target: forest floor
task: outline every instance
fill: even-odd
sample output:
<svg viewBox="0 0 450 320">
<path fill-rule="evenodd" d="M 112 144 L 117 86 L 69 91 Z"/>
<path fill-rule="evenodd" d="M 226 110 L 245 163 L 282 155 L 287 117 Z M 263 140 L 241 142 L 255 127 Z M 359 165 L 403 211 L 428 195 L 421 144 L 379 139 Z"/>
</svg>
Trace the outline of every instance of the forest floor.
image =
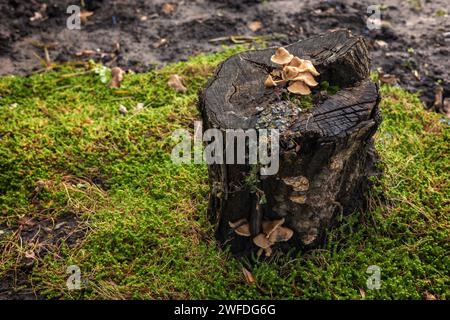
<svg viewBox="0 0 450 320">
<path fill-rule="evenodd" d="M 51 71 L 26 76 L 5 76 L 0 78 L 0 250 L 0 298 L 35 299 L 51 298 L 70 299 L 264 299 L 450 299 L 450 194 L 450 127 L 439 114 L 425 111 L 418 95 L 388 84 L 381 84 L 383 122 L 375 138 L 384 174 L 375 180 L 369 196 L 369 212 L 340 217 L 341 226 L 329 232 L 327 246 L 292 256 L 276 253 L 267 260 L 258 260 L 253 264 L 231 258 L 229 253 L 218 248 L 213 236 L 213 227 L 206 218 L 208 190 L 206 165 L 174 165 L 169 157 L 174 143 L 171 134 L 176 128 L 191 128 L 199 115 L 196 108 L 197 94 L 217 64 L 228 56 L 248 47 L 236 46 L 215 54 L 201 55 L 145 73 L 127 72 L 120 88 L 112 89 L 106 85 L 111 70 L 97 63 L 59 64 Z M 367 268 L 372 265 L 381 267 L 381 289 L 372 291 L 367 288 Z M 67 267 L 77 265 L 81 273 L 81 290 L 67 290 Z M 185 78 L 187 93 L 177 93 L 167 85 L 168 76 L 175 73 Z M 243 267 L 251 272 L 254 282 L 244 276 Z M 128 113 L 119 112 L 120 105 L 126 107 Z"/>
<path fill-rule="evenodd" d="M 448 0 L 386 0 L 379 2 L 381 13 L 381 24 L 379 29 L 370 30 L 367 26 L 367 18 L 373 14 L 367 9 L 375 1 L 335 0 L 322 1 L 310 0 L 301 1 L 295 0 L 169 0 L 137 1 L 119 0 L 104 1 L 100 0 L 37 0 L 29 1 L 9 0 L 0 2 L 0 74 L 27 74 L 41 68 L 38 57 L 44 58 L 43 44 L 49 47 L 49 58 L 55 62 L 95 59 L 111 66 L 115 65 L 138 72 L 142 72 L 172 62 L 182 61 L 195 54 L 220 51 L 223 44 L 243 41 L 229 36 L 246 36 L 246 41 L 271 45 L 283 45 L 331 30 L 345 28 L 366 38 L 371 52 L 373 69 L 387 74 L 383 79 L 392 83 L 396 82 L 409 91 L 418 92 L 428 108 L 433 108 L 436 88 L 443 87 L 443 96 L 450 100 L 450 49 L 450 24 Z M 82 10 L 93 13 L 83 21 L 81 30 L 69 30 L 66 26 L 68 5 L 76 3 L 83 4 Z M 440 110 L 450 116 L 450 102 L 447 110 Z"/>
</svg>

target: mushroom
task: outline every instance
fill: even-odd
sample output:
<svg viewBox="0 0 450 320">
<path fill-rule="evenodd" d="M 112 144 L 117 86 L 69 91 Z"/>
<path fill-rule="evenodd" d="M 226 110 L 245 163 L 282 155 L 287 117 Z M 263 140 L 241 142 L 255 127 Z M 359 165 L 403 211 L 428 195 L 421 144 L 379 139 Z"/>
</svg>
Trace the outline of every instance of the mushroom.
<svg viewBox="0 0 450 320">
<path fill-rule="evenodd" d="M 283 79 L 288 80 L 294 80 L 297 76 L 299 73 L 299 69 L 295 67 L 290 66 L 286 66 L 283 68 L 282 77 Z"/>
<path fill-rule="evenodd" d="M 269 238 L 270 236 L 274 231 L 276 229 L 280 226 L 285 222 L 285 220 L 284 218 L 280 218 L 282 219 L 271 221 L 263 221 L 262 226 L 263 232 L 266 236 L 266 238 Z"/>
<path fill-rule="evenodd" d="M 296 68 L 298 68 L 300 72 L 308 72 L 315 76 L 319 76 L 320 74 L 315 68 L 311 61 L 298 58 L 300 59 L 297 60 L 300 60 L 300 65 Z M 296 61 L 295 63 L 297 63 Z"/>
<path fill-rule="evenodd" d="M 248 219 L 243 218 L 233 223 L 231 222 L 229 222 L 229 226 L 235 231 L 235 233 L 241 236 L 248 237 L 251 235 L 250 229 L 250 225 L 247 220 Z"/>
<path fill-rule="evenodd" d="M 279 47 L 278 49 L 277 47 L 275 54 L 271 56 L 271 61 L 277 64 L 283 65 L 286 64 L 290 63 L 294 56 L 288 52 L 285 48 L 281 47 Z"/>
<path fill-rule="evenodd" d="M 314 78 L 312 74 L 308 72 L 299 72 L 295 78 L 294 77 L 293 81 L 302 81 L 307 85 L 311 87 L 317 86 L 318 84 L 318 83 Z"/>
<path fill-rule="evenodd" d="M 293 81 L 288 87 L 288 91 L 296 94 L 307 95 L 308 95 L 312 92 L 311 91 L 307 85 L 302 81 Z"/>
<path fill-rule="evenodd" d="M 269 75 L 265 81 L 264 84 L 267 87 L 275 87 L 277 85 L 275 81 L 273 79 L 271 75 Z"/>
<path fill-rule="evenodd" d="M 287 241 L 292 237 L 294 232 L 290 229 L 286 227 L 278 227 L 272 232 L 269 238 L 269 242 L 272 243 Z"/>
<path fill-rule="evenodd" d="M 253 238 L 253 240 L 254 244 L 263 249 L 265 249 L 269 248 L 272 244 L 266 236 L 265 234 L 261 233 L 259 234 Z"/>
</svg>

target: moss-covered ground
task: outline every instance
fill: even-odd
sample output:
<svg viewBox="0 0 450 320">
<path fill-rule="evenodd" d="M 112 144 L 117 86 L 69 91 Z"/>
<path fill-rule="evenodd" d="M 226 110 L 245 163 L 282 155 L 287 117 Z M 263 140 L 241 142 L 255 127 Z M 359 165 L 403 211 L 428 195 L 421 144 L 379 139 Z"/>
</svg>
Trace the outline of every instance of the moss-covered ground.
<svg viewBox="0 0 450 320">
<path fill-rule="evenodd" d="M 170 151 L 174 143 L 170 134 L 177 128 L 193 128 L 193 121 L 199 117 L 196 107 L 197 93 L 218 63 L 241 48 L 234 48 L 215 55 L 203 55 L 144 74 L 127 74 L 119 89 L 110 89 L 102 80 L 102 67 L 92 65 L 62 65 L 55 71 L 23 77 L 9 76 L 0 79 L 0 279 L 5 279 L 28 263 L 27 280 L 39 297 L 71 299 L 266 299 L 397 299 L 450 298 L 450 127 L 436 114 L 425 111 L 419 99 L 399 88 L 383 85 L 381 107 L 384 120 L 375 138 L 384 174 L 370 193 L 370 210 L 363 215 L 356 213 L 342 219 L 341 227 L 330 232 L 328 246 L 293 257 L 276 255 L 268 262 L 258 262 L 253 266 L 232 259 L 228 253 L 218 249 L 213 238 L 213 227 L 205 217 L 208 190 L 206 165 L 176 165 L 171 162 Z M 77 265 L 81 268 L 82 289 L 69 291 L 66 285 L 68 265 Z M 371 264 L 381 267 L 381 288 L 377 290 L 366 289 L 367 269 Z M 175 93 L 166 83 L 171 73 L 182 75 L 186 79 L 187 93 Z M 243 263 L 254 274 L 255 283 L 247 285 L 242 270 Z M 82 231 L 81 236 L 71 237 L 71 227 Z M 129 110 L 126 115 L 117 111 L 121 104 Z M 142 111 L 134 109 L 139 102 L 145 104 Z M 57 237 L 59 227 L 64 237 Z"/>
</svg>

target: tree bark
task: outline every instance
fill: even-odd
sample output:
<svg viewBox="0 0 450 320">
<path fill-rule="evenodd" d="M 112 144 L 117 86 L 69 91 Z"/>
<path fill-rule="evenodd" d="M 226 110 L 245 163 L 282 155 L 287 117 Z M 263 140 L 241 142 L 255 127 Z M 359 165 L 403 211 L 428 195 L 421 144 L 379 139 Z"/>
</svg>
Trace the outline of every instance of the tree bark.
<svg viewBox="0 0 450 320">
<path fill-rule="evenodd" d="M 311 60 L 319 73 L 318 82 L 340 87 L 336 93 L 330 94 L 318 89 L 312 92 L 314 107 L 302 110 L 295 102 L 285 100 L 272 89 L 264 87 L 264 81 L 276 65 L 269 60 L 275 48 L 246 52 L 235 55 L 220 64 L 204 89 L 200 94 L 199 105 L 203 120 L 203 129 L 217 128 L 224 132 L 228 129 L 250 129 L 274 126 L 280 130 L 280 168 L 277 174 L 268 176 L 259 176 L 257 190 L 244 182 L 252 173 L 252 165 L 222 164 L 209 164 L 209 176 L 211 188 L 208 211 L 209 216 L 216 226 L 216 235 L 220 243 L 230 245 L 235 256 L 248 255 L 258 250 L 251 238 L 261 231 L 261 221 L 285 218 L 284 226 L 293 230 L 294 234 L 289 241 L 275 244 L 273 249 L 308 248 L 317 246 L 325 241 L 325 231 L 334 225 L 337 216 L 366 208 L 365 194 L 369 184 L 368 178 L 377 172 L 376 167 L 377 156 L 374 150 L 372 137 L 381 122 L 378 105 L 380 99 L 377 86 L 369 79 L 370 65 L 367 48 L 363 39 L 352 35 L 349 31 L 339 30 L 298 42 L 284 47 L 291 53 L 303 59 Z M 251 226 L 252 237 L 241 237 L 230 228 L 229 223 L 246 217 Z M 261 194 L 266 198 L 261 202 Z"/>
</svg>

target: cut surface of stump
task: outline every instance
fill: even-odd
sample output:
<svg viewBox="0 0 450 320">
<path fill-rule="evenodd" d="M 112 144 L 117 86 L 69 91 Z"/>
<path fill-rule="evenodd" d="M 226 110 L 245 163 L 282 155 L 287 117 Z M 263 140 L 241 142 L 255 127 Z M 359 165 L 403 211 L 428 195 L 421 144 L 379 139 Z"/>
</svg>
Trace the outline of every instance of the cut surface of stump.
<svg viewBox="0 0 450 320">
<path fill-rule="evenodd" d="M 292 99 L 279 87 L 266 87 L 264 83 L 270 73 L 278 66 L 270 60 L 276 48 L 245 52 L 235 55 L 221 63 L 200 95 L 199 106 L 203 121 L 203 129 L 217 128 L 224 132 L 228 129 L 280 129 L 279 171 L 273 175 L 260 175 L 258 170 L 255 184 L 248 184 L 249 177 L 255 174 L 255 165 L 245 164 L 209 164 L 209 175 L 211 190 L 209 201 L 208 214 L 216 226 L 216 235 L 220 243 L 230 245 L 235 255 L 248 255 L 261 249 L 252 240 L 263 233 L 263 224 L 284 219 L 281 228 L 293 229 L 293 235 L 272 245 L 271 249 L 307 248 L 317 246 L 324 241 L 325 231 L 332 226 L 338 215 L 365 209 L 365 195 L 369 182 L 368 178 L 377 172 L 375 165 L 377 160 L 372 137 L 381 122 L 378 108 L 379 98 L 378 87 L 369 78 L 370 67 L 367 48 L 363 39 L 352 35 L 349 31 L 339 30 L 284 46 L 292 55 L 311 61 L 320 74 L 315 78 L 319 84 L 309 96 L 299 96 Z M 238 235 L 229 225 L 241 219 L 248 221 L 251 237 Z M 310 106 L 302 103 L 309 100 Z M 327 91 L 326 87 L 335 89 Z"/>
</svg>

